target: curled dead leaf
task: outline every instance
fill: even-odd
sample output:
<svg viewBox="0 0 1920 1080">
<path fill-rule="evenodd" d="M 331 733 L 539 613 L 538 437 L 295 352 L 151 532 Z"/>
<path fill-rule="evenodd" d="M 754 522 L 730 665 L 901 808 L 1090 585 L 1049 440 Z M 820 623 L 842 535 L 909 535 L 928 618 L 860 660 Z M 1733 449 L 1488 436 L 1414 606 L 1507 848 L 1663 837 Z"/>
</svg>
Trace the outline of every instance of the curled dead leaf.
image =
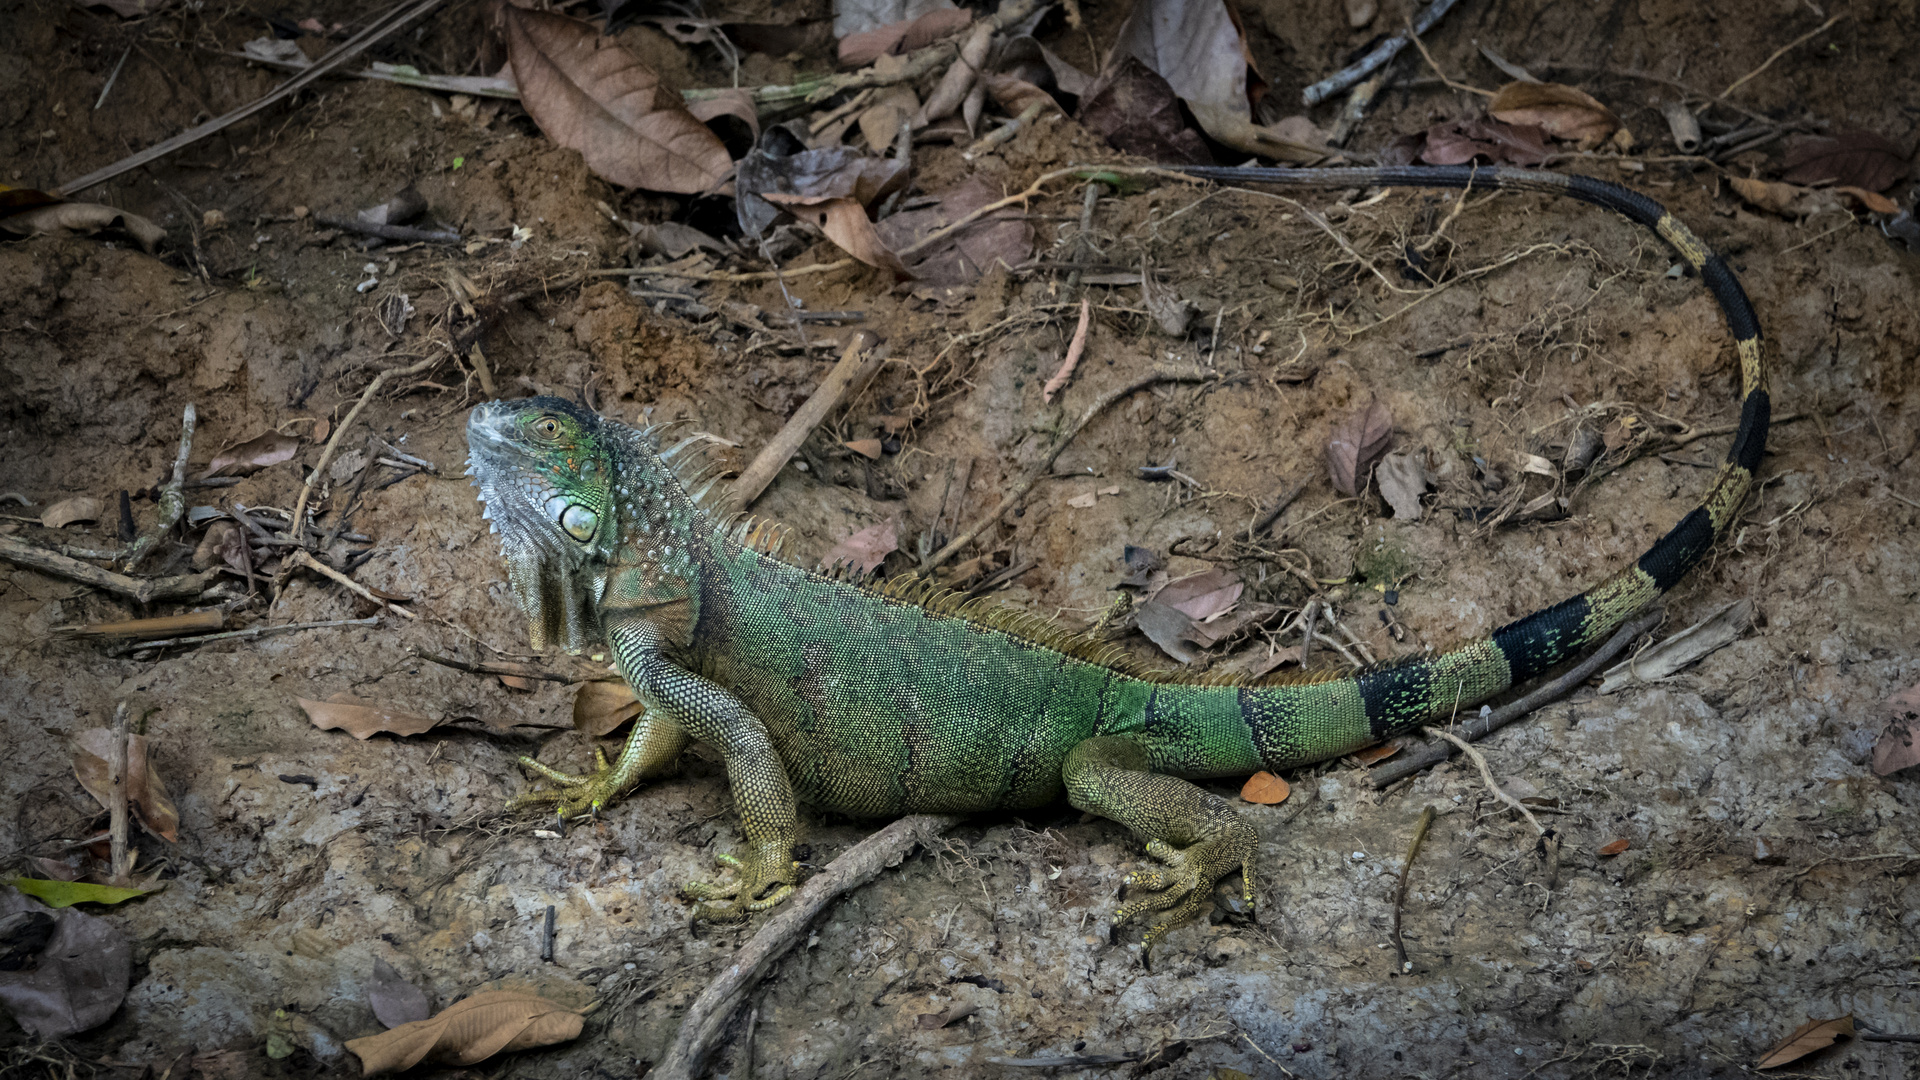
<svg viewBox="0 0 1920 1080">
<path fill-rule="evenodd" d="M 100 499 L 89 496 L 75 496 L 52 503 L 41 514 L 41 524 L 48 528 L 61 528 L 73 523 L 98 521 L 104 510 L 104 503 Z"/>
<path fill-rule="evenodd" d="M 883 452 L 883 442 L 875 437 L 848 441 L 844 444 L 846 448 L 870 460 L 879 460 Z"/>
<path fill-rule="evenodd" d="M 1731 177 L 1728 182 L 1742 199 L 1755 208 L 1783 216 L 1797 218 L 1806 217 L 1825 209 L 1836 209 L 1838 204 L 1831 190 L 1801 187 L 1787 183 L 1737 177 Z"/>
<path fill-rule="evenodd" d="M 1771 1069 L 1796 1061 L 1816 1051 L 1831 1045 L 1840 1037 L 1853 1037 L 1855 1033 L 1852 1013 L 1838 1018 L 1823 1020 L 1810 1020 L 1766 1052 L 1755 1064 L 1756 1069 Z"/>
<path fill-rule="evenodd" d="M 1212 618 L 1230 609 L 1240 599 L 1246 584 L 1231 570 L 1216 567 L 1168 583 L 1152 597 L 1154 601 L 1177 610 L 1196 622 Z"/>
<path fill-rule="evenodd" d="M 128 735 L 126 795 L 135 819 L 147 832 L 171 842 L 178 842 L 179 814 L 169 795 L 163 780 L 151 763 L 149 739 L 145 736 Z M 76 749 L 73 765 L 76 778 L 104 809 L 111 809 L 111 789 L 109 765 L 115 733 L 109 728 L 93 728 L 77 733 L 74 742 Z"/>
<path fill-rule="evenodd" d="M 644 712 L 644 708 L 634 695 L 630 686 L 623 682 L 593 681 L 580 684 L 575 693 L 572 714 L 574 727 L 591 737 L 604 737 Z"/>
<path fill-rule="evenodd" d="M 909 280 L 915 276 L 896 253 L 885 245 L 861 204 L 850 198 L 825 198 L 764 192 L 761 197 L 788 210 L 796 218 L 817 226 L 829 240 L 863 263 L 891 272 L 897 280 Z"/>
<path fill-rule="evenodd" d="M 48 916 L 37 903 L 11 890 L 0 890 L 0 921 L 24 914 L 35 922 L 47 917 L 53 923 L 50 934 L 44 924 L 37 935 L 42 941 L 29 965 L 0 973 L 0 1003 L 25 1030 L 38 1039 L 53 1039 L 88 1030 L 106 1022 L 123 1002 L 132 974 L 132 943 L 112 920 L 65 908 Z"/>
<path fill-rule="evenodd" d="M 361 741 L 382 732 L 403 736 L 419 734 L 436 727 L 439 722 L 423 715 L 361 701 L 345 693 L 338 693 L 323 701 L 295 698 L 317 728 L 344 730 Z"/>
<path fill-rule="evenodd" d="M 1355 495 L 1364 484 L 1373 465 L 1388 449 L 1392 436 L 1392 415 L 1386 404 L 1375 397 L 1363 408 L 1357 411 L 1335 428 L 1328 442 L 1326 453 L 1331 478 L 1337 490 L 1347 495 Z"/>
<path fill-rule="evenodd" d="M 101 204 L 56 201 L 0 217 L 0 230 L 22 236 L 89 236 L 105 230 L 118 229 L 133 237 L 146 251 L 151 252 L 165 236 L 165 231 L 146 218 Z"/>
<path fill-rule="evenodd" d="M 681 102 L 637 56 L 586 23 L 555 14 L 524 9 L 508 4 L 500 8 L 508 45 L 509 59 L 524 107 L 542 131 L 557 144 L 580 151 L 591 171 L 617 184 L 657 191 L 696 194 L 715 189 L 732 176 L 732 161 L 720 138 L 686 109 Z"/>
<path fill-rule="evenodd" d="M 881 565 L 887 555 L 898 549 L 896 519 L 889 518 L 857 531 L 835 544 L 821 559 L 821 565 L 828 568 L 846 565 L 863 574 L 871 573 Z"/>
<path fill-rule="evenodd" d="M 1283 779 L 1269 772 L 1263 771 L 1254 774 L 1244 784 L 1241 793 L 1241 798 L 1248 802 L 1264 805 L 1276 805 L 1286 800 L 1290 794 L 1290 785 Z"/>
<path fill-rule="evenodd" d="M 1828 136 L 1802 138 L 1790 144 L 1783 163 L 1782 179 L 1790 183 L 1808 185 L 1831 181 L 1839 185 L 1859 187 L 1875 192 L 1883 192 L 1907 173 L 1907 154 L 1889 140 L 1873 132 L 1855 129 Z"/>
<path fill-rule="evenodd" d="M 1622 128 L 1622 121 L 1606 105 L 1582 91 L 1565 84 L 1517 81 L 1503 85 L 1487 107 L 1490 116 L 1510 124 L 1537 126 L 1556 138 L 1576 143 L 1580 149 L 1591 149 L 1606 141 Z"/>
<path fill-rule="evenodd" d="M 1599 847 L 1597 851 L 1598 855 L 1605 857 L 1615 856 L 1625 852 L 1630 848 L 1630 841 L 1625 838 L 1617 838 Z"/>
<path fill-rule="evenodd" d="M 360 1058 L 365 1075 L 402 1071 L 424 1061 L 467 1066 L 497 1055 L 542 1046 L 577 1038 L 585 1021 L 582 1013 L 525 991 L 497 990 L 476 994 L 453 1005 L 430 1019 L 407 1023 L 380 1034 L 346 1042 L 347 1049 Z"/>
<path fill-rule="evenodd" d="M 1349 755 L 1349 759 L 1365 767 L 1370 767 L 1395 755 L 1401 748 L 1400 743 L 1385 743 L 1356 751 Z"/>
<path fill-rule="evenodd" d="M 300 443 L 299 438 L 274 431 L 268 431 L 217 453 L 209 463 L 205 477 L 229 475 L 243 476 L 269 466 L 290 460 L 298 450 Z"/>
</svg>

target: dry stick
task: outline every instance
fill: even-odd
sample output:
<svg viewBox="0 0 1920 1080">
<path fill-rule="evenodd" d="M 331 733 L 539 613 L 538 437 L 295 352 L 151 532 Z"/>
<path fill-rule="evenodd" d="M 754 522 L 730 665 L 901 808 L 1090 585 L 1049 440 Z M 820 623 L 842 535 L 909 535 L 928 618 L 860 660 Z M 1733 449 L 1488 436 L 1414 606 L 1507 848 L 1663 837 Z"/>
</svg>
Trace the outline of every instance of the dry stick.
<svg viewBox="0 0 1920 1080">
<path fill-rule="evenodd" d="M 1520 699 L 1460 726 L 1460 733 L 1468 740 L 1475 741 L 1564 695 L 1593 675 L 1622 651 L 1638 636 L 1650 630 L 1664 618 L 1663 609 L 1656 607 L 1621 628 L 1609 639 L 1578 665 L 1550 684 L 1540 687 Z M 1378 790 L 1452 757 L 1452 748 L 1443 745 L 1411 758 L 1374 770 L 1371 783 Z"/>
<path fill-rule="evenodd" d="M 1785 54 L 1800 45 L 1824 32 L 1846 17 L 1845 12 L 1831 17 L 1819 27 L 1802 35 L 1774 52 L 1758 67 L 1731 84 L 1717 96 L 1716 100 L 1723 100 L 1739 87 L 1762 73 Z"/>
<path fill-rule="evenodd" d="M 521 664 L 493 664 L 482 662 L 469 662 L 428 652 L 417 647 L 412 650 L 414 656 L 432 663 L 474 674 L 517 677 L 571 684 L 594 681 L 621 682 L 618 676 L 609 675 L 603 676 L 577 675 L 553 672 Z"/>
<path fill-rule="evenodd" d="M 886 867 L 898 864 L 915 844 L 925 844 L 963 819 L 957 815 L 913 815 L 897 820 L 848 849 L 797 890 L 735 955 L 716 981 L 705 989 L 689 1010 L 673 1044 L 660 1065 L 648 1075 L 660 1080 L 692 1080 L 724 1025 L 746 995 L 781 955 L 803 938 L 810 921 L 836 897 L 873 879 Z"/>
<path fill-rule="evenodd" d="M 818 388 L 756 457 L 733 485 L 729 500 L 733 509 L 745 509 L 759 496 L 816 427 L 857 383 L 862 382 L 885 361 L 884 351 L 874 347 L 875 336 L 863 330 L 854 334 L 835 366 Z"/>
<path fill-rule="evenodd" d="M 308 545 L 304 535 L 305 512 L 316 478 L 324 474 L 335 455 L 343 437 L 354 421 L 388 379 L 415 375 L 423 372 L 440 361 L 441 357 L 433 356 L 402 369 L 388 369 L 375 376 L 349 413 L 335 429 L 320 458 L 303 485 L 289 523 L 287 536 L 303 548 Z"/>
<path fill-rule="evenodd" d="M 418 618 L 417 614 L 406 608 L 377 596 L 366 586 L 315 558 L 303 549 L 294 549 L 287 560 L 290 566 L 310 569 L 342 585 L 361 597 L 409 619 Z"/>
<path fill-rule="evenodd" d="M 1302 94 L 1303 104 L 1312 106 L 1353 85 L 1390 61 L 1407 43 L 1409 33 L 1401 32 L 1382 42 L 1354 64 L 1306 88 Z M 1421 13 L 1411 26 L 1411 35 L 1417 36 L 1426 33 L 1453 6 L 1456 0 L 1434 0 Z"/>
<path fill-rule="evenodd" d="M 129 815 L 127 785 L 128 751 L 127 703 L 122 700 L 116 707 L 109 758 L 110 864 L 110 884 L 123 887 L 130 878 L 129 849 Z"/>
<path fill-rule="evenodd" d="M 1494 92 L 1454 81 L 1444 73 L 1417 34 L 1413 34 L 1409 28 L 1408 35 L 1429 67 L 1445 86 L 1456 91 L 1466 92 L 1490 99 L 1496 96 Z"/>
<path fill-rule="evenodd" d="M 1421 847 L 1436 816 L 1434 808 L 1430 805 L 1424 808 L 1419 818 L 1399 875 L 1393 910 L 1392 942 L 1396 951 L 1401 974 L 1410 974 L 1413 969 L 1402 939 L 1402 914 L 1407 892 L 1410 869 Z"/>
<path fill-rule="evenodd" d="M 241 630 L 160 640 L 128 643 L 109 650 L 108 655 L 115 656 L 167 647 L 194 645 L 218 641 L 260 637 L 281 633 L 347 626 L 370 626 L 378 624 L 378 615 L 361 619 L 334 620 L 259 626 Z"/>
<path fill-rule="evenodd" d="M 183 411 L 182 432 L 170 479 L 163 487 L 158 500 L 158 517 L 152 527 L 134 540 L 120 558 L 121 570 L 133 570 L 171 531 L 185 512 L 185 498 L 182 490 L 187 462 L 191 452 L 197 417 L 194 405 L 188 402 Z"/>
<path fill-rule="evenodd" d="M 8 536 L 0 535 L 0 559 L 41 572 L 65 578 L 145 604 L 160 600 L 197 596 L 219 576 L 219 570 L 215 569 L 196 574 L 146 579 L 135 578 L 103 569 Z"/>
<path fill-rule="evenodd" d="M 1468 755 L 1478 768 L 1484 784 L 1500 802 L 1518 811 L 1536 830 L 1536 834 L 1544 836 L 1547 830 L 1538 821 L 1525 805 L 1499 787 L 1484 756 L 1469 743 L 1457 736 L 1440 728 L 1429 727 L 1424 730 L 1430 735 L 1446 740 Z"/>
<path fill-rule="evenodd" d="M 439 5 L 444 0 L 421 0 L 409 7 L 396 7 L 302 72 L 262 98 L 113 164 L 54 188 L 49 194 L 66 197 L 165 156 L 260 112 L 295 93 Z"/>
<path fill-rule="evenodd" d="M 923 562 L 917 572 L 923 576 L 971 544 L 1023 498 L 1029 490 L 1050 472 L 1054 461 L 1079 432 L 1096 416 L 1113 404 L 1138 390 L 1163 382 L 1206 382 L 1218 377 L 1216 372 L 1194 366 L 1158 366 L 1151 372 L 1101 396 L 1080 417 L 1002 498 L 993 511 L 985 515 L 963 534 L 941 548 Z"/>
<path fill-rule="evenodd" d="M 1043 403 L 1050 403 L 1054 395 L 1065 386 L 1080 359 L 1085 346 L 1090 324 L 1090 299 L 1083 298 L 1081 311 L 1076 329 L 1060 367 L 1049 379 L 1042 388 Z"/>
<path fill-rule="evenodd" d="M 316 213 L 313 220 L 325 227 L 343 230 L 397 242 L 459 243 L 463 238 L 458 231 L 420 229 L 415 227 L 362 221 L 356 218 L 338 215 Z"/>
</svg>

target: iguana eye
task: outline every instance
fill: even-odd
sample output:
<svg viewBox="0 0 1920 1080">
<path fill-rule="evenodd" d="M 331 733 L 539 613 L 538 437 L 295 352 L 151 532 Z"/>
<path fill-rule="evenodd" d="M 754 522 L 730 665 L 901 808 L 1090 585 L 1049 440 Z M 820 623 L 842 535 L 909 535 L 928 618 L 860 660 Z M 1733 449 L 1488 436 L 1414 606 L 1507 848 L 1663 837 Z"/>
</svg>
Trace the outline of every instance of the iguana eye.
<svg viewBox="0 0 1920 1080">
<path fill-rule="evenodd" d="M 577 540 L 584 543 L 592 540 L 597 527 L 597 514 L 581 505 L 575 504 L 566 508 L 559 520 L 561 527 Z"/>
<path fill-rule="evenodd" d="M 537 420 L 532 426 L 534 432 L 543 437 L 551 439 L 558 437 L 561 429 L 558 420 L 553 417 L 549 416 Z"/>
</svg>

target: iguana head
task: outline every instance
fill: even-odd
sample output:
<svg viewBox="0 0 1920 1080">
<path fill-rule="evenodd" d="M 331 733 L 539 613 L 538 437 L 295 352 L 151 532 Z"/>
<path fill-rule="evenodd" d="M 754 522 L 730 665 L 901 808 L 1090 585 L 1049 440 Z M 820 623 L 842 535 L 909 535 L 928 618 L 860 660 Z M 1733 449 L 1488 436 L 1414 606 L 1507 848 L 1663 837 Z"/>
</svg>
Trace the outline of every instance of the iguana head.
<svg viewBox="0 0 1920 1080">
<path fill-rule="evenodd" d="M 500 534 L 510 582 L 518 604 L 530 620 L 529 636 L 534 649 L 557 640 L 570 652 L 578 652 L 600 637 L 594 607 L 605 581 L 594 569 L 609 549 L 613 532 L 611 482 L 615 473 L 610 435 L 596 416 L 574 404 L 549 396 L 519 400 L 487 402 L 471 410 L 468 427 L 469 464 L 495 532 Z"/>
</svg>

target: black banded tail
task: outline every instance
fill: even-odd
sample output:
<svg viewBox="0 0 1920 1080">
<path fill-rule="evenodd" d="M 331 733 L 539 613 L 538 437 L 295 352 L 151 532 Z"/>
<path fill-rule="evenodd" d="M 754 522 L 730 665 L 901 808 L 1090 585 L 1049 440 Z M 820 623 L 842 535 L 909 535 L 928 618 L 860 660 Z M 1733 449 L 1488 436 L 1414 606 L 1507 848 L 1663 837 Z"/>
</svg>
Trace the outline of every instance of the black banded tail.
<svg viewBox="0 0 1920 1080">
<path fill-rule="evenodd" d="M 1301 738 L 1278 737 L 1259 747 L 1270 768 L 1321 759 L 1348 748 L 1316 745 L 1326 740 L 1353 742 L 1362 732 L 1375 741 L 1483 699 L 1557 665 L 1607 637 L 1696 566 L 1733 521 L 1762 461 L 1770 416 L 1766 367 L 1758 319 L 1733 270 L 1658 202 L 1619 185 L 1586 177 L 1507 167 L 1403 167 L 1309 169 L 1189 167 L 1177 171 L 1223 183 L 1319 188 L 1357 186 L 1508 189 L 1558 194 L 1607 209 L 1654 231 L 1695 271 L 1722 309 L 1740 360 L 1743 401 L 1739 426 L 1726 458 L 1699 505 L 1631 565 L 1590 590 L 1497 628 L 1490 636 L 1436 657 L 1374 667 L 1353 677 L 1324 683 L 1310 698 L 1277 686 L 1271 695 L 1250 687 L 1243 710 L 1256 729 L 1299 731 Z"/>
</svg>

